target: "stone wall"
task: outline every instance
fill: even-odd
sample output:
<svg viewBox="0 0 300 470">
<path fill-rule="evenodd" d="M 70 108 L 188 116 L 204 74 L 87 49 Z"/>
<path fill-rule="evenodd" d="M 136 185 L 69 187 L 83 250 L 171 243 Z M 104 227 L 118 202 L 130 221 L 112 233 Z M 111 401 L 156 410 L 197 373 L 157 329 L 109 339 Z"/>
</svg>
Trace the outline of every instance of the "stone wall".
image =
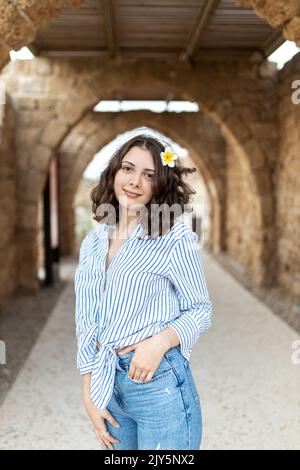
<svg viewBox="0 0 300 470">
<path fill-rule="evenodd" d="M 234 0 L 235 3 L 240 6 L 246 8 L 253 8 L 257 16 L 264 18 L 273 28 L 281 27 L 283 35 L 286 39 L 296 42 L 297 45 L 300 46 L 300 4 L 299 0 Z"/>
<path fill-rule="evenodd" d="M 9 50 L 17 50 L 32 43 L 38 33 L 47 27 L 50 21 L 58 15 L 64 3 L 75 9 L 87 0 L 20 0 L 14 1 L 0 0 L 0 70 L 10 61 Z"/>
<path fill-rule="evenodd" d="M 277 219 L 278 255 L 278 273 L 277 271 L 278 282 L 284 286 L 299 298 L 300 296 L 300 53 L 290 61 L 280 73 L 279 98 L 279 157 L 277 169 L 277 183 L 276 187 L 277 201 Z M 291 88 L 295 80 L 299 80 L 297 88 Z"/>
<path fill-rule="evenodd" d="M 85 0 L 24 0 L 10 1 L 4 0 L 0 0 L 0 42 L 5 48 L 9 50 L 13 49 L 17 50 L 33 42 L 38 32 L 46 28 L 51 20 L 59 14 L 62 7 L 66 4 L 73 8 L 80 6 Z"/>
<path fill-rule="evenodd" d="M 3 70 L 2 77 L 13 100 L 17 121 L 15 138 L 16 156 L 18 171 L 17 200 L 22 209 L 18 224 L 18 257 L 25 259 L 19 272 L 21 285 L 36 290 L 37 242 L 38 231 L 37 222 L 38 202 L 44 187 L 51 155 L 55 152 L 62 153 L 69 162 L 61 174 L 65 181 L 73 182 L 66 192 L 61 215 L 68 214 L 71 218 L 65 231 L 67 241 L 73 221 L 70 211 L 74 197 L 74 188 L 78 187 L 81 175 L 92 154 L 120 133 L 142 125 L 153 127 L 188 148 L 195 164 L 203 175 L 210 199 L 212 236 L 212 251 L 227 246 L 224 216 L 228 213 L 225 194 L 226 168 L 224 161 L 225 144 L 214 150 L 212 143 L 216 140 L 216 128 L 239 161 L 234 170 L 251 190 L 245 207 L 252 206 L 250 224 L 259 230 L 254 239 L 243 236 L 239 247 L 233 244 L 231 254 L 239 259 L 242 252 L 249 253 L 250 265 L 244 260 L 254 285 L 270 285 L 273 275 L 269 267 L 274 258 L 274 234 L 275 222 L 273 177 L 277 159 L 276 109 L 277 91 L 277 71 L 267 63 L 223 62 L 206 62 L 195 66 L 181 61 L 172 62 L 161 60 L 109 60 L 104 63 L 98 59 L 65 60 L 40 58 L 35 60 L 11 63 Z M 136 117 L 125 113 L 102 116 L 102 122 L 88 121 L 88 115 L 95 104 L 102 99 L 118 99 L 123 98 L 140 99 L 163 98 L 168 96 L 177 99 L 186 99 L 199 102 L 203 116 L 210 121 L 211 137 L 202 132 L 203 120 L 191 121 L 192 117 L 157 115 L 151 118 L 144 111 Z M 238 210 L 236 216 L 242 217 Z"/>
<path fill-rule="evenodd" d="M 263 220 L 261 210 L 259 198 L 256 197 L 255 184 L 251 173 L 247 167 L 247 162 L 239 154 L 242 150 L 228 140 L 227 144 L 226 177 L 226 246 L 225 251 L 231 259 L 233 264 L 238 271 L 249 278 L 249 274 L 252 273 L 252 286 L 260 285 L 255 281 L 261 278 L 262 274 L 259 270 L 261 265 L 257 260 L 264 258 L 264 254 L 254 247 L 263 246 L 262 239 L 266 233 L 273 234 L 272 229 L 268 230 L 268 226 L 272 225 L 271 209 L 269 221 Z M 269 244 L 273 246 L 273 256 L 268 265 L 268 273 L 270 277 L 270 284 L 275 281 L 276 270 L 275 239 L 270 239 Z"/>
<path fill-rule="evenodd" d="M 299 174 L 299 105 L 291 103 L 291 81 L 300 79 L 300 54 L 279 73 L 279 87 L 277 71 L 269 63 L 225 62 L 206 62 L 194 64 L 178 61 L 135 59 L 111 59 L 104 62 L 97 58 L 61 60 L 57 59 L 38 58 L 32 61 L 17 61 L 6 66 L 1 76 L 12 99 L 1 110 L 0 172 L 1 176 L 0 221 L 7 229 L 0 234 L 0 296 L 13 291 L 15 285 L 37 290 L 38 286 L 36 273 L 41 257 L 37 249 L 41 223 L 38 213 L 51 156 L 58 151 L 66 160 L 61 164 L 62 172 L 72 182 L 61 207 L 61 217 L 68 215 L 67 223 L 63 227 L 65 252 L 70 248 L 73 234 L 74 215 L 72 205 L 82 172 L 92 155 L 119 133 L 144 124 L 154 127 L 154 120 L 145 113 L 135 116 L 111 116 L 100 124 L 102 132 L 99 138 L 99 123 L 89 121 L 87 116 L 100 99 L 185 99 L 199 102 L 204 118 L 210 120 L 211 138 L 202 132 L 204 120 L 192 123 L 190 119 L 181 118 L 174 121 L 169 117 L 161 116 L 155 119 L 159 130 L 188 148 L 195 164 L 201 172 L 209 197 L 211 212 L 211 230 L 208 248 L 215 252 L 226 248 L 232 258 L 248 271 L 254 285 L 271 285 L 278 271 L 277 281 L 299 297 L 299 191 L 297 178 Z M 18 2 L 0 2 L 0 63 L 6 60 L 9 48 L 19 48 L 32 39 L 40 27 L 44 27 L 51 18 L 58 14 L 63 1 L 45 2 L 23 0 Z M 299 0 L 236 0 L 236 2 L 252 8 L 273 25 L 293 29 L 295 41 L 299 30 Z M 214 150 L 211 143 L 221 133 L 224 140 L 223 150 Z M 68 148 L 68 139 L 76 150 Z M 74 6 L 79 5 L 82 0 L 74 0 Z M 227 153 L 225 166 L 224 157 L 225 146 Z M 74 162 L 74 173 L 69 174 Z"/>
<path fill-rule="evenodd" d="M 17 212 L 16 201 L 16 180 L 15 161 L 13 147 L 13 111 L 10 97 L 6 94 L 4 101 L 0 106 L 0 228 L 1 226 L 0 235 L 0 306 L 4 299 L 14 292 L 18 284 L 15 236 L 16 224 L 16 217 L 21 215 Z"/>
</svg>

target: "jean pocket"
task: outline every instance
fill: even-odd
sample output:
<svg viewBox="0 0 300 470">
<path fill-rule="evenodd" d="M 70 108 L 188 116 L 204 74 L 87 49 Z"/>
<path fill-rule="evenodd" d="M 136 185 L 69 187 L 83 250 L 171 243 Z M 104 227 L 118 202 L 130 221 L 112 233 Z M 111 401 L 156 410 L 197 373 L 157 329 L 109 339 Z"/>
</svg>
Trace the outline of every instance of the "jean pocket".
<svg viewBox="0 0 300 470">
<path fill-rule="evenodd" d="M 169 362 L 164 358 L 163 358 L 161 362 L 155 371 L 151 379 L 146 381 L 145 380 L 136 380 L 132 378 L 129 376 L 129 372 L 130 364 L 128 365 L 127 374 L 127 378 L 132 382 L 136 384 L 143 385 L 151 384 L 152 383 L 169 376 L 173 373 L 173 369 Z"/>
<path fill-rule="evenodd" d="M 196 405 L 200 406 L 200 400 L 198 392 L 194 379 L 190 366 L 189 362 L 187 359 L 184 361 L 184 365 L 186 373 L 188 385 Z"/>
</svg>

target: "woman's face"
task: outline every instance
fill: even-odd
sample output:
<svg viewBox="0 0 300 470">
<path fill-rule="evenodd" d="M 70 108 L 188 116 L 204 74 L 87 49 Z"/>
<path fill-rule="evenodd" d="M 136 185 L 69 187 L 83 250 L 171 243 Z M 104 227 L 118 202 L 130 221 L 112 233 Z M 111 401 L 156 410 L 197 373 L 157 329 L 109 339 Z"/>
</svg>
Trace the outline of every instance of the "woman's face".
<svg viewBox="0 0 300 470">
<path fill-rule="evenodd" d="M 134 145 L 125 155 L 122 160 L 121 168 L 117 172 L 115 176 L 114 187 L 115 194 L 120 204 L 130 210 L 130 207 L 141 204 L 146 205 L 151 200 L 153 192 L 153 185 L 155 169 L 153 158 L 150 152 Z M 137 197 L 132 197 L 125 191 L 130 191 L 137 194 Z"/>
</svg>

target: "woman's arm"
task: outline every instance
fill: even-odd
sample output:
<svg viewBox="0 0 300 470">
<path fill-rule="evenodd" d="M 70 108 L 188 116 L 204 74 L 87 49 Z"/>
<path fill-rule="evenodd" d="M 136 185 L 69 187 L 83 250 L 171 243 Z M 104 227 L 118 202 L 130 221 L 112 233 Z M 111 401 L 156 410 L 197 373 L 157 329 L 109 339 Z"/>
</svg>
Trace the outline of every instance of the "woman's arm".
<svg viewBox="0 0 300 470">
<path fill-rule="evenodd" d="M 75 318 L 77 342 L 77 367 L 82 375 L 92 372 L 94 364 L 94 357 L 96 353 L 96 344 L 98 328 L 98 315 L 99 293 L 99 287 L 98 282 L 95 282 L 95 276 L 89 262 L 93 245 L 94 235 L 92 230 L 86 236 L 81 243 L 79 257 L 79 261 L 74 278 L 75 302 Z"/>
<path fill-rule="evenodd" d="M 174 286 L 178 299 L 181 315 L 167 324 L 168 326 L 176 332 L 180 341 L 180 345 L 181 351 L 186 358 L 189 358 L 194 344 L 201 335 L 210 328 L 211 324 L 212 308 L 212 303 L 209 297 L 204 274 L 200 253 L 200 249 L 197 242 L 198 238 L 197 234 L 191 231 L 182 238 L 177 241 L 171 253 L 168 276 Z"/>
<path fill-rule="evenodd" d="M 169 327 L 166 328 L 155 335 L 161 342 L 162 347 L 165 351 L 165 352 L 174 347 L 179 346 L 180 342 L 177 332 L 173 329 Z"/>
<path fill-rule="evenodd" d="M 83 394 L 83 398 L 84 402 L 90 400 L 90 389 L 91 377 L 91 373 L 81 374 L 82 380 L 82 384 L 83 388 L 82 390 Z"/>
<path fill-rule="evenodd" d="M 119 443 L 120 441 L 112 436 L 108 431 L 106 425 L 105 420 L 109 421 L 112 425 L 116 427 L 120 427 L 120 425 L 107 409 L 99 409 L 95 406 L 90 397 L 90 391 L 91 373 L 82 374 L 83 396 L 84 405 L 87 412 L 91 420 L 92 424 L 92 428 L 95 433 L 98 440 L 100 444 L 106 448 L 113 450 L 112 443 Z"/>
</svg>

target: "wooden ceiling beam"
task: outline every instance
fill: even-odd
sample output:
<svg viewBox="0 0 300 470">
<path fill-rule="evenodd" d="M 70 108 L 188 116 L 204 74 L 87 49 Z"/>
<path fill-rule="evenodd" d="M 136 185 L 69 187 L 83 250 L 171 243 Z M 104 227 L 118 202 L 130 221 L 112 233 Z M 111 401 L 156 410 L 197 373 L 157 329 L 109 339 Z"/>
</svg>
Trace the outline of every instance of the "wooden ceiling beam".
<svg viewBox="0 0 300 470">
<path fill-rule="evenodd" d="M 270 55 L 287 40 L 282 36 L 282 30 L 278 30 L 280 31 L 274 31 L 264 44 L 262 46 L 262 52 L 265 58 L 266 58 Z"/>
<path fill-rule="evenodd" d="M 225 61 L 230 60 L 248 60 L 255 53 L 255 49 L 228 49 L 198 48 L 194 53 L 193 58 L 194 62 L 206 60 L 208 61 L 213 60 Z M 122 48 L 120 52 L 121 52 L 124 58 L 129 57 L 150 57 L 154 59 L 174 58 L 174 61 L 178 56 L 179 51 L 172 49 L 162 49 L 156 50 L 154 49 L 150 50 L 147 48 Z M 39 50 L 39 56 L 56 57 L 61 57 L 65 58 L 72 57 L 100 57 L 107 60 L 110 56 L 110 52 L 106 49 L 99 50 Z"/>
<path fill-rule="evenodd" d="M 107 49 L 97 50 L 53 50 L 41 49 L 39 52 L 39 56 L 48 57 L 60 57 L 64 58 L 79 57 L 101 57 L 107 59 L 110 57 L 110 53 Z"/>
<path fill-rule="evenodd" d="M 39 55 L 41 50 L 41 46 L 39 45 L 37 41 L 34 41 L 34 42 L 27 46 L 27 47 L 34 56 L 38 56 Z"/>
<path fill-rule="evenodd" d="M 191 57 L 197 45 L 199 38 L 207 23 L 213 11 L 218 7 L 220 0 L 206 0 L 203 4 L 190 35 L 188 39 L 187 44 L 184 51 L 180 55 L 180 60 L 189 60 Z"/>
<path fill-rule="evenodd" d="M 103 12 L 105 20 L 106 32 L 107 36 L 108 48 L 109 51 L 111 56 L 114 57 L 116 54 L 117 47 L 116 42 L 115 24 L 113 4 L 113 0 L 98 0 L 99 2 L 99 8 Z"/>
<path fill-rule="evenodd" d="M 250 49 L 243 48 L 239 49 L 211 48 L 198 48 L 193 55 L 193 62 L 202 61 L 209 61 L 211 60 L 216 61 L 216 60 L 220 61 L 224 61 L 231 60 L 229 61 L 240 60 L 249 60 L 250 56 L 254 53 L 254 49 L 248 48 Z"/>
</svg>

